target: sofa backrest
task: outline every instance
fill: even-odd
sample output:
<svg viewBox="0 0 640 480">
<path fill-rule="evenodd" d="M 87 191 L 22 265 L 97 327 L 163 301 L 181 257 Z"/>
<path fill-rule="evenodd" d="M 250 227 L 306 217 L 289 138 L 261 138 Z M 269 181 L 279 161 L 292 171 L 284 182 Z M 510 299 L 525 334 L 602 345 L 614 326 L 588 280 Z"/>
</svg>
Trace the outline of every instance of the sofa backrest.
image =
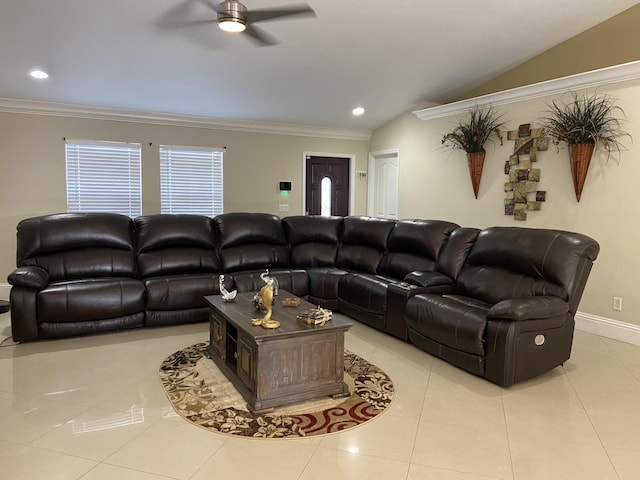
<svg viewBox="0 0 640 480">
<path fill-rule="evenodd" d="M 305 216 L 291 216 L 282 219 L 290 249 L 291 266 L 301 268 L 335 266 L 338 247 L 343 227 L 343 217 Z"/>
<path fill-rule="evenodd" d="M 461 227 L 452 232 L 447 242 L 442 249 L 437 259 L 435 270 L 446 275 L 453 280 L 457 278 L 477 237 L 480 232 L 478 228 Z"/>
<path fill-rule="evenodd" d="M 136 271 L 134 255 L 134 234 L 133 221 L 127 216 L 108 213 L 64 213 L 35 217 L 23 220 L 17 226 L 17 266 L 39 266 L 48 272 L 51 281 L 98 277 L 110 277 L 117 276 L 134 277 Z"/>
<path fill-rule="evenodd" d="M 377 268 L 377 273 L 395 278 L 402 279 L 409 273 L 415 271 L 433 271 L 439 254 L 452 232 L 460 226 L 450 222 L 434 220 L 402 220 L 396 222 L 391 231 L 387 241 L 387 251 L 383 256 Z"/>
<path fill-rule="evenodd" d="M 220 258 L 222 262 L 223 271 L 228 272 L 239 270 L 247 270 L 289 267 L 289 252 L 282 222 L 278 216 L 261 213 L 227 213 L 216 216 L 214 220 L 218 237 Z"/>
<path fill-rule="evenodd" d="M 569 301 L 569 311 L 574 315 L 580 300 L 591 268 L 599 252 L 599 246 L 596 241 L 585 235 L 557 230 L 535 229 L 511 227 L 491 227 L 480 232 L 470 251 L 462 270 L 456 281 L 456 292 L 494 304 L 505 299 L 541 295 L 555 296 Z"/>
<path fill-rule="evenodd" d="M 160 214 L 137 217 L 134 221 L 136 236 L 137 265 L 139 278 L 146 278 L 151 276 L 215 272 L 221 272 L 221 262 L 217 253 L 217 241 L 213 220 L 209 217 L 201 215 L 177 214 Z"/>
<path fill-rule="evenodd" d="M 336 267 L 367 273 L 376 273 L 380 261 L 386 250 L 388 237 L 395 223 L 391 220 L 369 217 L 359 217 L 352 216 L 344 218 L 344 228 L 337 256 Z"/>
</svg>

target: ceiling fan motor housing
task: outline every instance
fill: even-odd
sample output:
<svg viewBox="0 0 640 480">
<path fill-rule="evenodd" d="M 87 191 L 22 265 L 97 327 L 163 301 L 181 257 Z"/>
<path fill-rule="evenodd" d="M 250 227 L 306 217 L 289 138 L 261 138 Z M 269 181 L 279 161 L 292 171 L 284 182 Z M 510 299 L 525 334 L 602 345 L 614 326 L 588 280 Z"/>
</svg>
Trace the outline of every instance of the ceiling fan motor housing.
<svg viewBox="0 0 640 480">
<path fill-rule="evenodd" d="M 232 0 L 225 0 L 218 5 L 217 10 L 217 14 L 218 22 L 235 22 L 246 26 L 247 21 L 246 18 L 247 9 L 242 3 Z"/>
</svg>

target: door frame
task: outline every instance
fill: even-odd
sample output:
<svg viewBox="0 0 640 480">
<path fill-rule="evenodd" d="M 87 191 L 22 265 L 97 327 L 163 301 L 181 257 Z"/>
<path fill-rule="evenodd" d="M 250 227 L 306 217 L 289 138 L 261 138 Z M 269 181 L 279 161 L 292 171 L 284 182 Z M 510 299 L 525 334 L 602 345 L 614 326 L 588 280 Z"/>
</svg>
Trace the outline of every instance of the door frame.
<svg viewBox="0 0 640 480">
<path fill-rule="evenodd" d="M 368 177 L 367 200 L 367 216 L 375 216 L 375 201 L 374 194 L 375 196 L 376 174 L 375 163 L 378 158 L 383 157 L 395 157 L 397 160 L 399 169 L 400 163 L 399 148 L 383 150 L 373 152 L 369 152 L 368 159 Z"/>
<path fill-rule="evenodd" d="M 337 158 L 347 158 L 349 162 L 349 215 L 353 214 L 355 207 L 355 173 L 356 155 L 354 154 L 333 153 L 310 151 L 303 151 L 302 158 L 302 178 L 301 182 L 302 188 L 302 192 L 301 209 L 302 215 L 306 215 L 306 164 L 307 156 L 311 156 Z"/>
</svg>

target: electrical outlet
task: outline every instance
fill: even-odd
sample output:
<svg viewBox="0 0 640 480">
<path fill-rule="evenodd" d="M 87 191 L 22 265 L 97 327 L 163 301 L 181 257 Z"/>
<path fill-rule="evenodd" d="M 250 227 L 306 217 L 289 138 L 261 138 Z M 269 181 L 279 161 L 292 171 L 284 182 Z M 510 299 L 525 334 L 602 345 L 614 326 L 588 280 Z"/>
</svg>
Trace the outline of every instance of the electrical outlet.
<svg viewBox="0 0 640 480">
<path fill-rule="evenodd" d="M 614 295 L 613 300 L 613 310 L 616 311 L 622 311 L 622 298 L 620 297 L 615 297 Z"/>
</svg>

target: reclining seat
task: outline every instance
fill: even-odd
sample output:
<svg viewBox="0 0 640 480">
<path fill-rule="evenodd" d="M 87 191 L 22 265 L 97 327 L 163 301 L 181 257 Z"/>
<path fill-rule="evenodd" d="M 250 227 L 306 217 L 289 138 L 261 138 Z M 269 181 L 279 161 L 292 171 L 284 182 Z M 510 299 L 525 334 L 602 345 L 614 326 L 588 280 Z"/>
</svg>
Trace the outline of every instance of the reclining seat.
<svg viewBox="0 0 640 480">
<path fill-rule="evenodd" d="M 536 376 L 564 363 L 570 356 L 574 326 L 574 317 L 590 271 L 599 251 L 599 244 L 589 237 L 569 232 L 509 227 L 493 227 L 480 232 L 467 257 L 450 294 L 419 294 L 408 301 L 405 318 L 408 326 L 410 340 L 420 348 L 466 370 L 504 386 Z"/>
<path fill-rule="evenodd" d="M 343 217 L 311 216 L 291 216 L 282 219 L 290 249 L 291 267 L 306 269 L 309 279 L 309 290 L 308 301 L 315 305 L 335 310 L 339 309 L 338 300 L 338 282 L 341 276 L 347 273 L 346 271 L 335 267 L 338 248 L 343 228 Z"/>
<path fill-rule="evenodd" d="M 376 278 L 377 268 L 386 251 L 388 238 L 396 222 L 392 220 L 369 217 L 345 217 L 344 222 L 344 229 L 337 257 L 336 266 L 348 272 L 340 277 L 338 285 L 338 302 L 340 311 L 357 320 L 383 331 L 385 326 L 384 318 L 387 283 L 381 279 Z"/>
<path fill-rule="evenodd" d="M 10 274 L 8 280 L 13 286 L 10 293 L 12 334 L 15 341 L 21 341 L 86 334 L 143 326 L 145 289 L 135 274 L 133 221 L 127 216 L 105 213 L 69 213 L 35 217 L 21 221 L 17 227 L 17 269 Z"/>
<path fill-rule="evenodd" d="M 394 222 L 386 243 L 386 248 L 374 273 L 351 273 L 342 280 L 339 291 L 340 308 L 355 318 L 404 340 L 408 339 L 404 318 L 405 305 L 408 298 L 422 291 L 430 291 L 428 286 L 424 288 L 413 280 L 423 272 L 431 272 L 435 270 L 436 260 L 441 250 L 446 243 L 450 235 L 459 226 L 450 222 L 434 220 L 403 220 Z"/>
<path fill-rule="evenodd" d="M 259 276 L 268 268 L 270 274 L 276 277 L 279 283 L 279 287 L 297 296 L 304 297 L 308 294 L 308 277 L 306 271 L 302 269 L 290 269 L 289 250 L 282 221 L 278 216 L 261 213 L 228 213 L 219 215 L 214 219 L 219 239 L 219 253 L 222 263 L 223 271 L 231 276 L 238 292 L 250 292 L 259 291 L 265 283 Z"/>
<path fill-rule="evenodd" d="M 218 278 L 221 271 L 221 263 L 218 257 L 216 235 L 212 219 L 203 215 L 175 214 L 161 214 L 137 217 L 134 221 L 137 234 L 137 263 L 139 277 L 143 280 L 147 293 L 145 313 L 145 326 L 155 326 L 195 322 L 207 320 L 209 310 L 203 296 L 219 294 L 219 283 Z"/>
</svg>

